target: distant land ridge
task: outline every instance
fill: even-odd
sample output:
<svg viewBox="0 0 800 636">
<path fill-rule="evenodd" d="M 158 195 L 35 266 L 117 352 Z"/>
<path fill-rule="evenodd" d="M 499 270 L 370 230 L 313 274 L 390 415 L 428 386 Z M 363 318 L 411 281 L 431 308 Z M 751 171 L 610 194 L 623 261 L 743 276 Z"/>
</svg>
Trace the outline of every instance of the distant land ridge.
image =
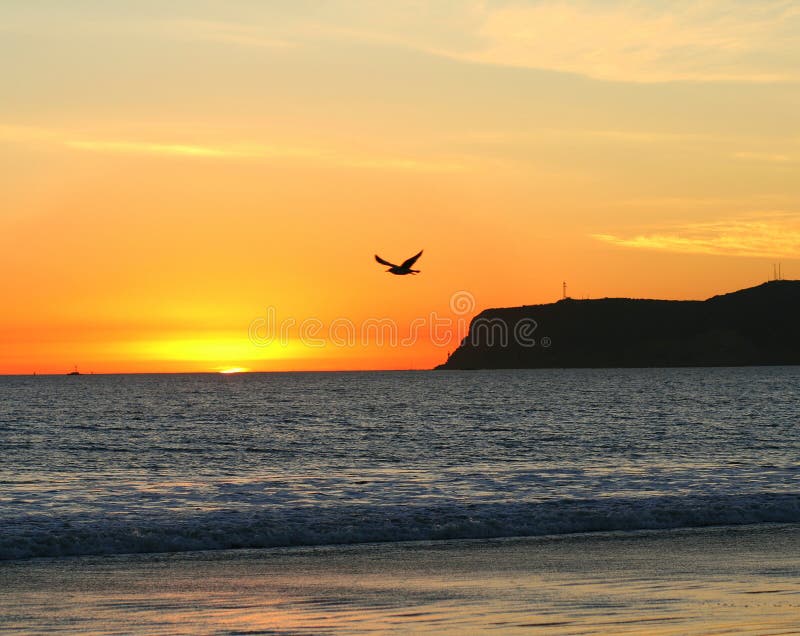
<svg viewBox="0 0 800 636">
<path fill-rule="evenodd" d="M 800 365 L 800 280 L 775 280 L 753 287 L 699 301 L 685 301 L 614 298 L 578 300 L 568 298 L 549 304 L 487 309 L 472 319 L 469 332 L 460 345 L 438 369 L 540 368 L 775 365 Z M 528 336 L 516 337 L 515 330 L 521 328 Z"/>
</svg>

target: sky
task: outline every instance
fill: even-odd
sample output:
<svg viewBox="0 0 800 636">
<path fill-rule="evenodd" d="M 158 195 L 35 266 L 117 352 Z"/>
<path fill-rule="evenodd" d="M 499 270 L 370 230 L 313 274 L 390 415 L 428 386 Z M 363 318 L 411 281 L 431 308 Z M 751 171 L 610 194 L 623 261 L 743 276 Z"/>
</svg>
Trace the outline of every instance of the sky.
<svg viewBox="0 0 800 636">
<path fill-rule="evenodd" d="M 0 10 L 0 373 L 135 372 L 429 368 L 445 360 L 474 314 L 483 308 L 552 302 L 561 298 L 563 281 L 573 298 L 632 297 L 699 299 L 765 282 L 780 261 L 784 278 L 800 278 L 800 5 L 794 1 L 419 1 L 91 0 L 4 0 Z M 391 276 L 372 259 L 375 253 L 397 263 L 422 249 L 418 276 Z"/>
</svg>

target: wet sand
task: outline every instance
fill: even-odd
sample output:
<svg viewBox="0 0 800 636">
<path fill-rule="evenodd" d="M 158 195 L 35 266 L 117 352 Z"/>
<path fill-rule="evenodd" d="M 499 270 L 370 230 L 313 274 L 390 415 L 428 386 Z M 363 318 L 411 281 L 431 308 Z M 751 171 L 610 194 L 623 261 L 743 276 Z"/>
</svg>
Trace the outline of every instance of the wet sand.
<svg viewBox="0 0 800 636">
<path fill-rule="evenodd" d="M 379 632 L 597 634 L 800 634 L 800 526 L 794 524 L 580 535 L 526 539 L 439 542 L 51 559 L 0 563 L 0 633 L 156 634 L 351 633 Z"/>
</svg>

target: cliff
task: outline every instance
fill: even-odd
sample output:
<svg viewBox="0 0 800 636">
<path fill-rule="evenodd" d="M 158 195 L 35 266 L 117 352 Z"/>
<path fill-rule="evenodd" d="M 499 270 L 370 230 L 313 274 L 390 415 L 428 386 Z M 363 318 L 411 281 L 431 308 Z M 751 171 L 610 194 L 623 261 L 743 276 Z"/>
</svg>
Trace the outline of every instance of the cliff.
<svg viewBox="0 0 800 636">
<path fill-rule="evenodd" d="M 706 366 L 800 364 L 800 281 L 780 280 L 699 301 L 678 301 L 611 298 L 588 300 L 566 299 L 550 304 L 484 310 L 472 320 L 468 334 L 440 369 L 587 367 Z"/>
</svg>

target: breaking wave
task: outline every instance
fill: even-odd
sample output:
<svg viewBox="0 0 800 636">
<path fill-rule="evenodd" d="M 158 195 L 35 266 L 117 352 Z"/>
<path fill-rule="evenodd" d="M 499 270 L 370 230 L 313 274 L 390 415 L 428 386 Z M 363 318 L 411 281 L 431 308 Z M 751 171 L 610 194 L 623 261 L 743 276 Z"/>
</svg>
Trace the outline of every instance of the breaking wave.
<svg viewBox="0 0 800 636">
<path fill-rule="evenodd" d="M 522 503 L 455 503 L 430 505 L 345 505 L 284 508 L 243 513 L 230 511 L 188 515 L 157 516 L 148 518 L 58 519 L 35 515 L 5 520 L 0 535 L 0 559 L 168 552 L 426 540 L 491 538 L 594 532 L 749 524 L 771 522 L 800 522 L 800 494 L 758 493 L 738 496 L 672 496 L 624 498 L 572 499 Z"/>
</svg>

